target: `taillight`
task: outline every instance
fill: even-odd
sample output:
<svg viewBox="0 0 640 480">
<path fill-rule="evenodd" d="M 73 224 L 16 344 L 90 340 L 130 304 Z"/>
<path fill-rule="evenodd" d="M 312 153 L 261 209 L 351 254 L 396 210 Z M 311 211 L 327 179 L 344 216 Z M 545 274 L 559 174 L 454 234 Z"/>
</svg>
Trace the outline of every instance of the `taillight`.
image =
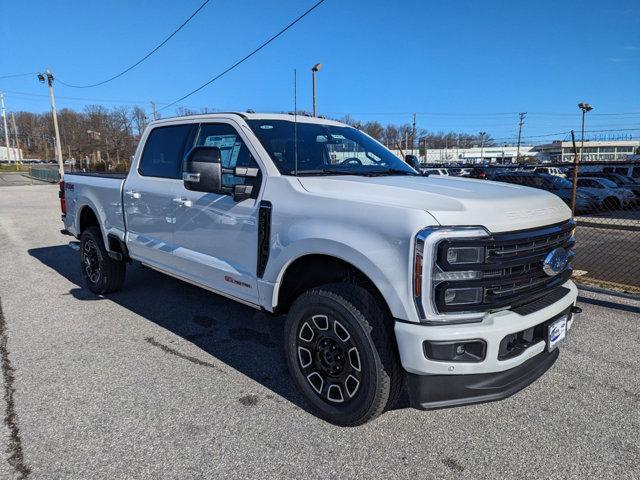
<svg viewBox="0 0 640 480">
<path fill-rule="evenodd" d="M 62 213 L 65 214 L 67 213 L 66 199 L 65 196 L 65 186 L 64 181 L 60 181 L 59 185 L 60 187 L 59 193 L 60 205 Z"/>
</svg>

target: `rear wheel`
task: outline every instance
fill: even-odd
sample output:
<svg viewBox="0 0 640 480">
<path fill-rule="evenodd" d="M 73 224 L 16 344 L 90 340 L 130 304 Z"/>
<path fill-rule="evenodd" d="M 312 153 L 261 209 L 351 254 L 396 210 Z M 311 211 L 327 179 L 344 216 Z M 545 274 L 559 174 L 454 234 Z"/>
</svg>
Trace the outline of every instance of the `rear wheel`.
<svg viewBox="0 0 640 480">
<path fill-rule="evenodd" d="M 388 405 L 395 403 L 400 390 L 401 375 L 389 322 L 376 300 L 367 290 L 352 284 L 331 284 L 309 290 L 295 301 L 287 317 L 285 328 L 285 351 L 291 376 L 315 414 L 329 422 L 344 426 L 356 426 L 377 417 Z"/>
<path fill-rule="evenodd" d="M 607 209 L 612 210 L 619 210 L 621 207 L 621 203 L 619 199 L 615 197 L 607 197 L 604 201 L 604 205 Z"/>
<path fill-rule="evenodd" d="M 124 261 L 119 261 L 109 257 L 108 253 L 104 245 L 103 238 L 100 230 L 97 226 L 92 226 L 83 231 L 80 241 L 80 250 L 81 268 L 84 280 L 88 289 L 97 294 L 104 294 L 113 292 L 119 289 L 122 285 L 124 281 L 126 268 Z"/>
</svg>

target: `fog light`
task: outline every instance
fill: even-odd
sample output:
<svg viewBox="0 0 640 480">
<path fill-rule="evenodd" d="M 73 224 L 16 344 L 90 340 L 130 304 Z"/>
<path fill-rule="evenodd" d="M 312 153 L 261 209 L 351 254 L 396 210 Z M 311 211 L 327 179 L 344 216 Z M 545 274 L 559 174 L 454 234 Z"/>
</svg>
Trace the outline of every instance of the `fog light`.
<svg viewBox="0 0 640 480">
<path fill-rule="evenodd" d="M 475 339 L 477 340 L 459 341 L 426 341 L 423 343 L 424 353 L 428 359 L 440 361 L 459 362 L 480 362 L 485 359 L 486 349 L 486 344 L 484 340 Z"/>
</svg>

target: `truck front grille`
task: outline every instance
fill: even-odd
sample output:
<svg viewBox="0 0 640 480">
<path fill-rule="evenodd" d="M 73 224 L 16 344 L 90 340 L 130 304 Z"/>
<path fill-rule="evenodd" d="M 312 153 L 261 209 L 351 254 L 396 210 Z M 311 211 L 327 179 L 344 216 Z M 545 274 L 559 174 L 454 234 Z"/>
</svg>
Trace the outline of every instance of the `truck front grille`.
<svg viewBox="0 0 640 480">
<path fill-rule="evenodd" d="M 554 249 L 563 248 L 571 257 L 574 244 L 573 232 L 576 222 L 568 221 L 564 223 L 541 228 L 497 234 L 482 238 L 460 240 L 456 239 L 444 240 L 437 247 L 436 265 L 443 272 L 449 273 L 448 280 L 438 283 L 435 287 L 435 302 L 439 312 L 484 311 L 520 306 L 535 300 L 568 280 L 572 273 L 570 264 L 562 271 L 550 277 L 543 269 L 545 259 Z M 484 262 L 476 264 L 452 265 L 447 262 L 447 248 L 465 246 L 484 247 Z M 482 288 L 481 302 L 471 305 L 448 305 L 445 301 L 446 290 L 459 288 Z M 472 272 L 476 277 L 471 280 L 450 280 L 455 272 L 465 272 L 467 279 Z"/>
</svg>

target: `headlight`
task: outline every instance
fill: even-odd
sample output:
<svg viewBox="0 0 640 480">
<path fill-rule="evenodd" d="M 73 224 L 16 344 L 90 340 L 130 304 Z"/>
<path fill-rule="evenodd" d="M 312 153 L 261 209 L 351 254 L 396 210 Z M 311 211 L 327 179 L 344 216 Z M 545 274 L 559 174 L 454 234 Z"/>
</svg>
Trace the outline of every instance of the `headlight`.
<svg viewBox="0 0 640 480">
<path fill-rule="evenodd" d="M 444 303 L 449 306 L 466 305 L 471 305 L 481 303 L 483 299 L 483 287 L 475 287 L 471 288 L 449 288 L 444 291 Z"/>
<path fill-rule="evenodd" d="M 416 237 L 413 264 L 413 288 L 414 300 L 420 319 L 434 324 L 463 323 L 481 321 L 484 316 L 484 312 L 465 312 L 463 306 L 483 302 L 483 289 L 472 287 L 454 288 L 446 289 L 445 282 L 481 280 L 483 274 L 472 266 L 485 262 L 485 250 L 484 246 L 451 245 L 441 252 L 440 261 L 465 268 L 462 270 L 443 271 L 437 264 L 438 251 L 436 245 L 453 238 L 463 241 L 489 237 L 488 231 L 480 227 L 451 228 L 428 228 L 419 232 Z M 458 311 L 444 313 L 439 311 L 435 301 L 443 301 L 448 306 L 457 307 Z M 435 291 L 438 284 L 446 290 Z"/>
<path fill-rule="evenodd" d="M 484 247 L 450 247 L 447 249 L 446 258 L 447 262 L 452 265 L 467 264 L 476 264 L 484 262 Z"/>
</svg>

